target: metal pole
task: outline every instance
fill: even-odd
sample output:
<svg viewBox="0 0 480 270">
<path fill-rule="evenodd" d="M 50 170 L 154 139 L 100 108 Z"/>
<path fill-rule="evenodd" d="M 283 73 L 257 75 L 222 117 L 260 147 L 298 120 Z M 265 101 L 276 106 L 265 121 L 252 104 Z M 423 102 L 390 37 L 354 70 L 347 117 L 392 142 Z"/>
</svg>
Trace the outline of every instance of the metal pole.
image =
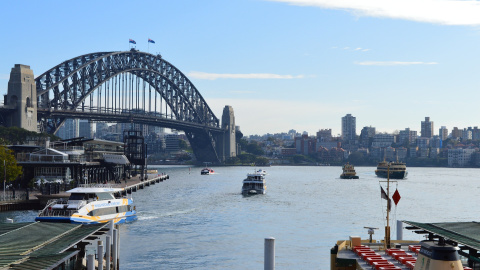
<svg viewBox="0 0 480 270">
<path fill-rule="evenodd" d="M 264 259 L 264 270 L 274 270 L 275 268 L 275 238 L 271 237 L 267 238 L 265 238 L 265 242 Z"/>
<path fill-rule="evenodd" d="M 106 235 L 106 245 L 105 243 L 106 250 L 105 254 L 106 266 L 106 270 L 110 270 L 111 262 L 111 237 L 110 235 Z"/>
<path fill-rule="evenodd" d="M 397 240 L 403 240 L 403 226 L 402 228 L 403 222 L 401 220 L 397 220 Z"/>
<path fill-rule="evenodd" d="M 88 254 L 87 257 L 87 270 L 95 270 L 95 265 L 94 254 Z"/>
<path fill-rule="evenodd" d="M 118 231 L 115 229 L 114 228 L 113 235 L 113 243 L 112 247 L 113 255 L 113 270 L 118 270 L 117 265 L 118 251 L 117 247 L 119 246 L 117 245 L 118 239 Z"/>
<path fill-rule="evenodd" d="M 102 241 L 98 241 L 97 257 L 98 263 L 98 270 L 103 270 L 103 254 L 104 248 L 103 243 Z"/>
</svg>

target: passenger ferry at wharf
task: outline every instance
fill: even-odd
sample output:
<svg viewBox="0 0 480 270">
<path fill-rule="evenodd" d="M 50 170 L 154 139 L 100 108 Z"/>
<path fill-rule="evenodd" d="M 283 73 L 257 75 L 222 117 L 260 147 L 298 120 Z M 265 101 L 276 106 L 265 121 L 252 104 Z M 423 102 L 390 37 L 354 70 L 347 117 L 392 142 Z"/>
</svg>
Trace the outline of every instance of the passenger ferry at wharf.
<svg viewBox="0 0 480 270">
<path fill-rule="evenodd" d="M 375 174 L 379 177 L 386 178 L 388 177 L 392 179 L 403 179 L 408 176 L 407 175 L 408 173 L 406 169 L 406 164 L 397 160 L 396 162 L 388 162 L 384 160 L 380 162 L 379 162 L 375 171 Z"/>
<path fill-rule="evenodd" d="M 458 222 L 424 223 L 409 221 L 397 221 L 397 240 L 390 240 L 389 214 L 391 201 L 389 191 L 389 185 L 391 181 L 387 178 L 387 193 L 381 188 L 381 197 L 387 201 L 387 214 L 384 239 L 379 241 L 373 240 L 374 230 L 379 228 L 363 227 L 368 229 L 369 239 L 362 239 L 358 236 L 350 236 L 348 240 L 338 240 L 330 252 L 330 270 L 365 270 L 369 269 L 384 270 L 465 270 L 480 269 L 480 224 L 476 222 Z M 426 240 L 421 241 L 415 240 L 403 240 L 403 224 L 407 224 L 406 229 L 411 230 L 418 234 L 424 234 Z M 400 199 L 396 190 L 392 197 L 396 205 Z"/>
<path fill-rule="evenodd" d="M 266 171 L 260 169 L 258 170 L 257 170 L 253 173 L 248 173 L 246 178 L 243 181 L 242 190 L 242 194 L 244 195 L 265 194 L 266 194 L 266 188 L 267 188 L 265 179 Z"/>
<path fill-rule="evenodd" d="M 81 224 L 93 224 L 104 223 L 113 220 L 115 224 L 129 222 L 136 220 L 137 216 L 136 210 L 132 198 L 116 198 L 115 195 L 120 193 L 125 189 L 121 188 L 112 188 L 106 185 L 80 185 L 80 186 L 66 192 L 71 194 L 67 200 L 63 198 L 59 199 L 50 200 L 44 209 L 40 211 L 39 215 L 35 219 L 35 221 L 48 222 L 74 223 Z"/>
</svg>

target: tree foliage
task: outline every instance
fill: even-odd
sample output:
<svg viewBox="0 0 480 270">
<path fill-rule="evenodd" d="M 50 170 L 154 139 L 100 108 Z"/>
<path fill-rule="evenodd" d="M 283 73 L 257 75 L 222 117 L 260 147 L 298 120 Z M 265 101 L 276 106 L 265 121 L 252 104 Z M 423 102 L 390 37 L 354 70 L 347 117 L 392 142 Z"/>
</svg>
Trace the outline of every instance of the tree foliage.
<svg viewBox="0 0 480 270">
<path fill-rule="evenodd" d="M 33 131 L 29 131 L 22 128 L 16 127 L 6 127 L 0 126 L 0 132 L 1 144 L 22 144 L 26 143 L 29 139 L 43 137 L 49 137 L 51 141 L 56 141 L 61 139 L 54 135 L 42 133 L 38 133 Z"/>
<path fill-rule="evenodd" d="M 6 181 L 7 183 L 15 181 L 22 173 L 22 167 L 17 165 L 17 161 L 16 160 L 12 150 L 9 149 L 2 145 L 0 145 L 0 166 L 1 170 L 0 172 L 2 176 L 1 178 L 4 179 L 5 171 L 6 173 Z M 6 171 L 5 169 L 6 166 Z"/>
</svg>

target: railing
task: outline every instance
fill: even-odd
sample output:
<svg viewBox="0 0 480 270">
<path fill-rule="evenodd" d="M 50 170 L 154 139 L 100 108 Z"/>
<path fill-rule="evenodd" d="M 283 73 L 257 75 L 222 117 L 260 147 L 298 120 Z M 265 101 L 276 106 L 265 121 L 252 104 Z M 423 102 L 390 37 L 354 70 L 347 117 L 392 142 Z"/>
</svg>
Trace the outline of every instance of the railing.
<svg viewBox="0 0 480 270">
<path fill-rule="evenodd" d="M 0 192 L 0 201 L 21 201 L 28 200 L 29 192 L 25 190 L 16 190 L 12 189 L 10 190 L 6 190 L 5 192 L 1 191 Z"/>
</svg>

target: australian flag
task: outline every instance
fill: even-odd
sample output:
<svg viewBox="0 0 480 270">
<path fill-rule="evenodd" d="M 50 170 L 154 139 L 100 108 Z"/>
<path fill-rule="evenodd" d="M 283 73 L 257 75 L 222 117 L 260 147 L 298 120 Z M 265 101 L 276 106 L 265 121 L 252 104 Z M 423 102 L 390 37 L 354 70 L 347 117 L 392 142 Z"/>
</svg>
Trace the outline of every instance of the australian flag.
<svg viewBox="0 0 480 270">
<path fill-rule="evenodd" d="M 133 39 L 129 39 L 129 43 L 131 43 L 136 44 L 136 43 Z"/>
<path fill-rule="evenodd" d="M 155 45 L 155 41 L 151 39 L 148 39 L 149 44 L 150 43 L 154 43 Z"/>
</svg>

